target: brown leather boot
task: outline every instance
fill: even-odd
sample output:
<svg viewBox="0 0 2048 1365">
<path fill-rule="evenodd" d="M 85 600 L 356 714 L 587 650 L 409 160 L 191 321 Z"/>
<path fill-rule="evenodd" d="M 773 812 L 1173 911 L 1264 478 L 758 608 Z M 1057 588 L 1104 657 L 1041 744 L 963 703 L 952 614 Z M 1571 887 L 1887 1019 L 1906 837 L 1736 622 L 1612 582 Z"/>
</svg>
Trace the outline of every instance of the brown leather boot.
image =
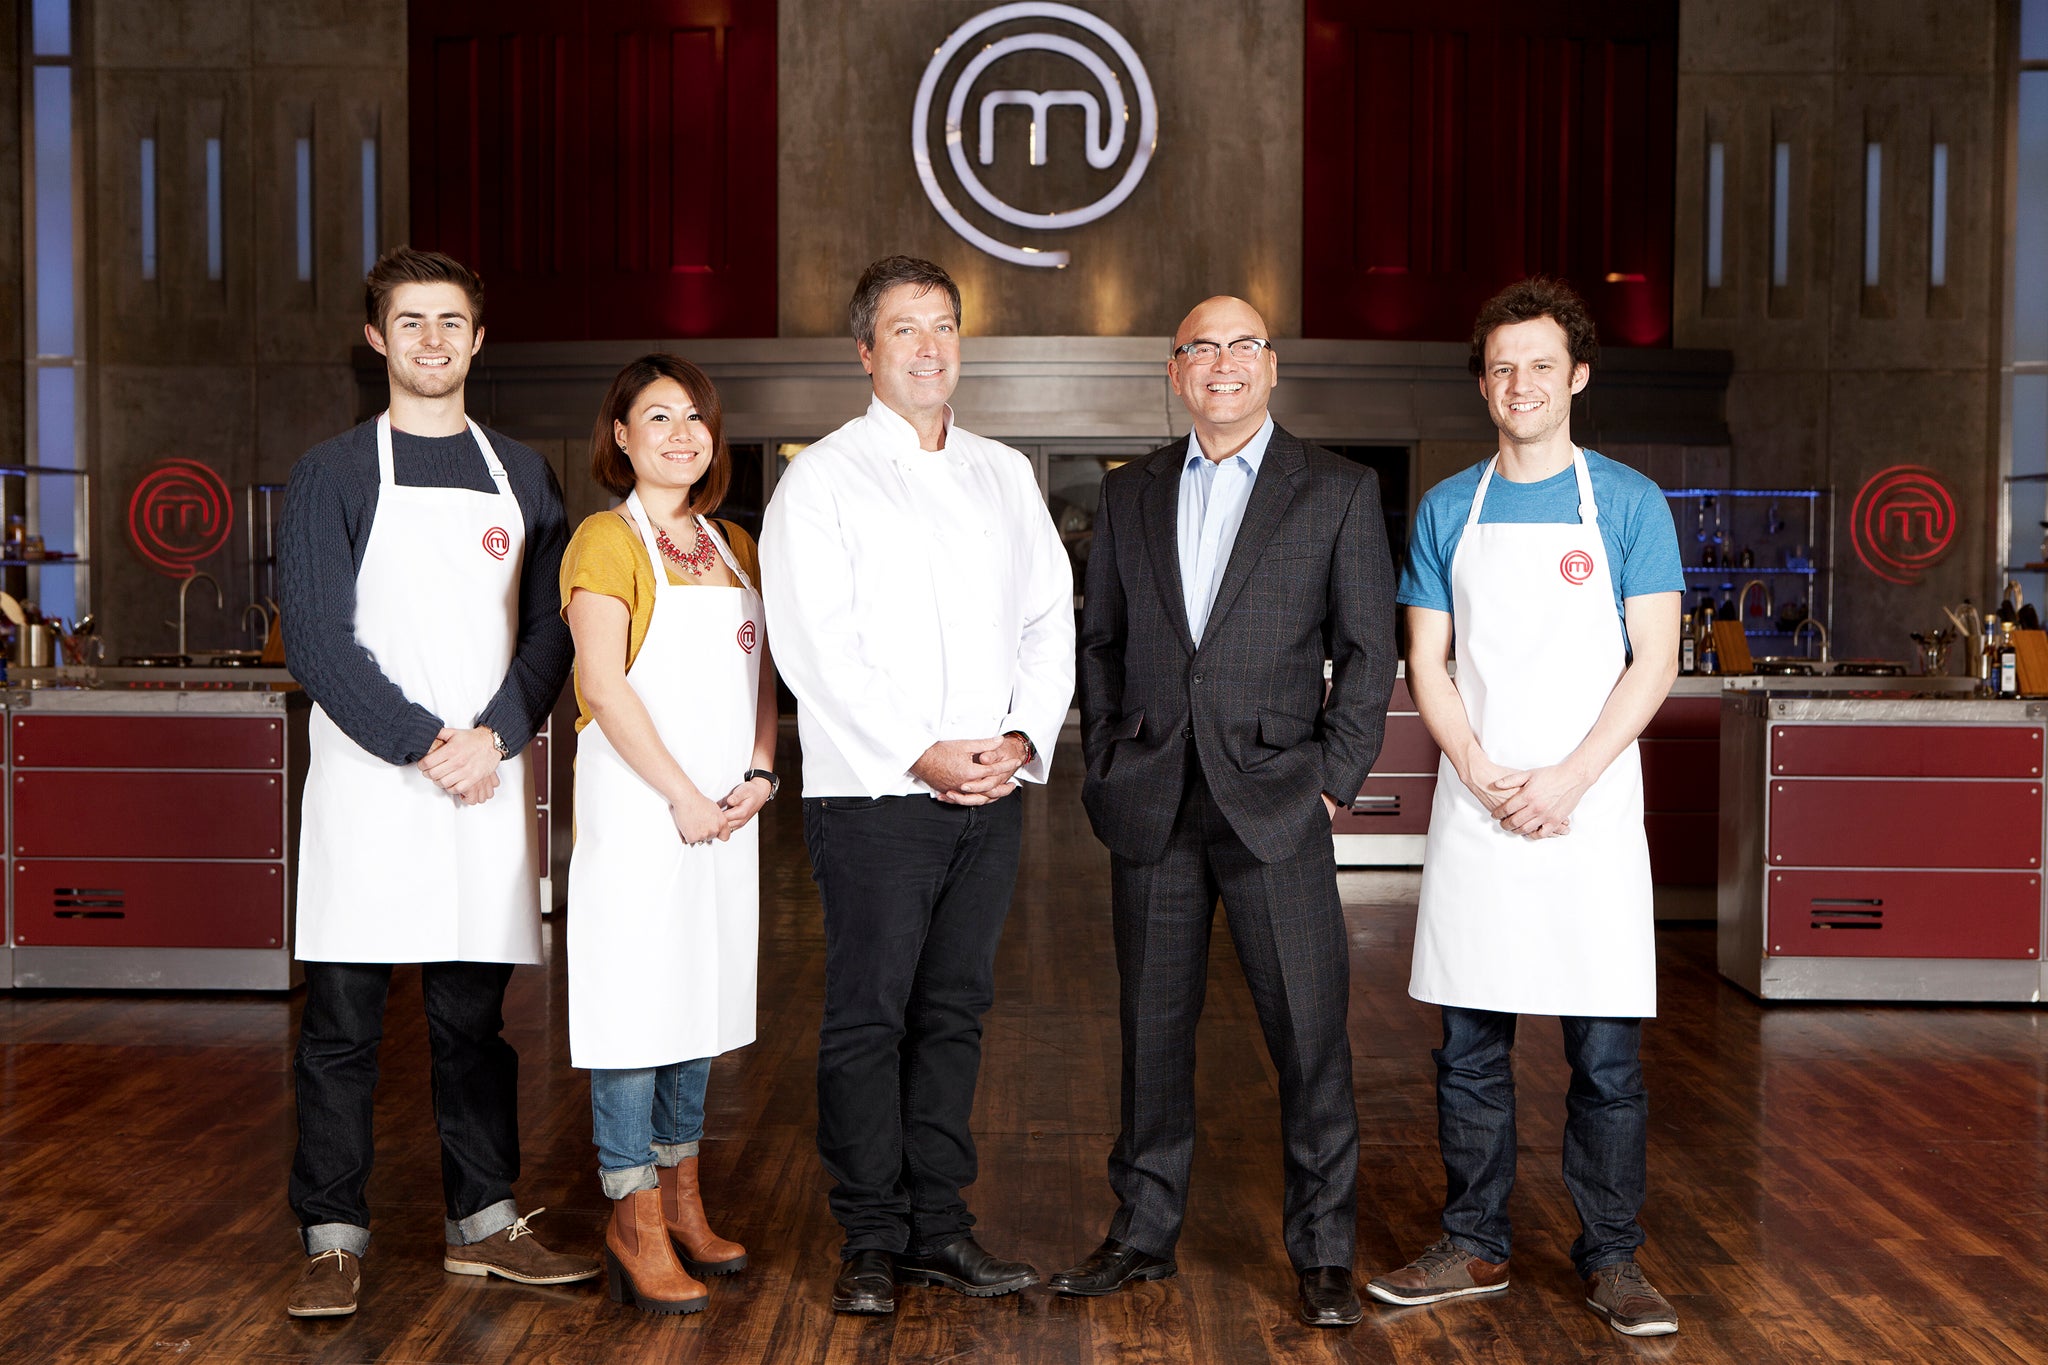
<svg viewBox="0 0 2048 1365">
<path fill-rule="evenodd" d="M 681 1245 L 682 1261 L 694 1275 L 717 1276 L 738 1272 L 747 1266 L 746 1248 L 716 1235 L 709 1227 L 701 1200 L 697 1156 L 682 1158 L 675 1167 L 657 1167 L 662 1213 L 669 1234 Z"/>
<path fill-rule="evenodd" d="M 659 1190 L 640 1190 L 615 1201 L 605 1236 L 604 1257 L 611 1300 L 657 1314 L 685 1314 L 701 1311 L 709 1301 L 707 1288 L 683 1269 L 663 1224 Z"/>
</svg>

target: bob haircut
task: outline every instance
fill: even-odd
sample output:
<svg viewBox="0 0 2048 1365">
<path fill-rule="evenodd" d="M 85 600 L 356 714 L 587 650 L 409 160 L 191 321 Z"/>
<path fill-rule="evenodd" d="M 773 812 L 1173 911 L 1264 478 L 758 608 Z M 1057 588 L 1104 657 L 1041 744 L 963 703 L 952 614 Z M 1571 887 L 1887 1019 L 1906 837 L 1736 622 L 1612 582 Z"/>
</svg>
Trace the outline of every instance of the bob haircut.
<svg viewBox="0 0 2048 1365">
<path fill-rule="evenodd" d="M 691 489 L 688 510 L 693 515 L 711 515 L 723 501 L 731 481 L 731 464 L 722 429 L 722 407 L 714 384 L 699 368 L 673 353 L 657 352 L 641 356 L 626 365 L 613 380 L 593 427 L 589 469 L 594 480 L 621 499 L 632 493 L 637 482 L 632 465 L 615 438 L 614 423 L 630 424 L 631 413 L 645 390 L 663 377 L 675 381 L 685 390 L 712 437 L 713 449 L 710 466 Z"/>
<path fill-rule="evenodd" d="M 452 283 L 463 289 L 469 302 L 472 331 L 480 331 L 483 326 L 484 285 L 481 277 L 457 260 L 441 253 L 421 251 L 402 244 L 379 258 L 365 277 L 366 322 L 380 334 L 385 334 L 391 298 L 396 289 L 407 284 Z"/>
<path fill-rule="evenodd" d="M 1484 303 L 1475 321 L 1468 364 L 1469 372 L 1476 377 L 1483 376 L 1485 344 L 1493 329 L 1549 316 L 1564 332 L 1573 364 L 1595 365 L 1598 348 L 1595 326 L 1583 299 L 1562 280 L 1538 275 L 1512 284 Z"/>
</svg>

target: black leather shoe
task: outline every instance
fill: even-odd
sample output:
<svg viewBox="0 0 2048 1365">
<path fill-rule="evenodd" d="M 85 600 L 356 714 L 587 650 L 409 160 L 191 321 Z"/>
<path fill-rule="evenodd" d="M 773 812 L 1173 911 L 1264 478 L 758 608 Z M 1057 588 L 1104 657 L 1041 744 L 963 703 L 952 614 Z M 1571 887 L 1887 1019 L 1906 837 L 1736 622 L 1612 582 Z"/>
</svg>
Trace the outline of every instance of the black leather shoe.
<svg viewBox="0 0 2048 1365">
<path fill-rule="evenodd" d="M 876 1250 L 861 1250 L 844 1261 L 832 1291 L 831 1306 L 834 1312 L 858 1314 L 888 1314 L 894 1312 L 896 1277 L 890 1253 Z"/>
<path fill-rule="evenodd" d="M 1060 1294 L 1091 1297 L 1111 1294 L 1130 1282 L 1160 1280 L 1177 1275 L 1177 1266 L 1172 1259 L 1154 1256 L 1111 1238 L 1107 1238 L 1081 1265 L 1054 1275 L 1049 1288 Z"/>
<path fill-rule="evenodd" d="M 1026 1263 L 1004 1260 L 983 1249 L 971 1235 L 962 1237 L 929 1254 L 917 1257 L 901 1256 L 896 1259 L 896 1278 L 901 1283 L 919 1283 L 949 1288 L 973 1297 L 994 1297 L 1013 1293 L 1040 1282 L 1036 1269 Z"/>
<path fill-rule="evenodd" d="M 1299 1275 L 1299 1316 L 1304 1323 L 1313 1327 L 1344 1327 L 1356 1325 L 1361 1320 L 1362 1310 L 1350 1270 L 1344 1267 L 1325 1266 L 1305 1269 Z"/>
</svg>

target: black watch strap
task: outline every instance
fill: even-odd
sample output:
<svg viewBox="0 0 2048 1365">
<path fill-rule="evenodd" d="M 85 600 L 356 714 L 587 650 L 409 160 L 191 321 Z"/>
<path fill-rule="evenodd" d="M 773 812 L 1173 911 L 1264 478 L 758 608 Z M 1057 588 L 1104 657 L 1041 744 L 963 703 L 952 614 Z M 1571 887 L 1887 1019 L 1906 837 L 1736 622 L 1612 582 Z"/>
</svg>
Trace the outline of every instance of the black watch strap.
<svg viewBox="0 0 2048 1365">
<path fill-rule="evenodd" d="M 767 780 L 770 784 L 771 790 L 769 800 L 774 800 L 779 792 L 780 782 L 779 778 L 774 772 L 764 769 L 749 769 L 742 776 L 742 783 L 758 778 Z"/>
</svg>

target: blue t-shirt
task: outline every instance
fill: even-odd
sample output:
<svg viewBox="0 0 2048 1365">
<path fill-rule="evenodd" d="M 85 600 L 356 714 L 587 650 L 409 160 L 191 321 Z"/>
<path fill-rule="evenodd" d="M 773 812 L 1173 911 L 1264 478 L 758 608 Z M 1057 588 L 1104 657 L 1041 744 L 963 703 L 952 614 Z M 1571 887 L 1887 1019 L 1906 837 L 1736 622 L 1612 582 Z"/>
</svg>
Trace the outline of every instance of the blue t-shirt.
<svg viewBox="0 0 2048 1365">
<path fill-rule="evenodd" d="M 1668 504 L 1657 484 L 1636 470 L 1588 450 L 1584 452 L 1619 614 L 1625 598 L 1663 592 L 1684 592 L 1685 585 L 1675 525 Z M 1398 603 L 1453 613 L 1451 566 L 1486 464 L 1485 460 L 1437 484 L 1422 497 L 1410 535 L 1408 556 L 1396 594 Z M 1576 523 L 1580 520 L 1575 471 L 1571 467 L 1537 483 L 1513 483 L 1495 473 L 1480 515 L 1481 522 Z"/>
</svg>

